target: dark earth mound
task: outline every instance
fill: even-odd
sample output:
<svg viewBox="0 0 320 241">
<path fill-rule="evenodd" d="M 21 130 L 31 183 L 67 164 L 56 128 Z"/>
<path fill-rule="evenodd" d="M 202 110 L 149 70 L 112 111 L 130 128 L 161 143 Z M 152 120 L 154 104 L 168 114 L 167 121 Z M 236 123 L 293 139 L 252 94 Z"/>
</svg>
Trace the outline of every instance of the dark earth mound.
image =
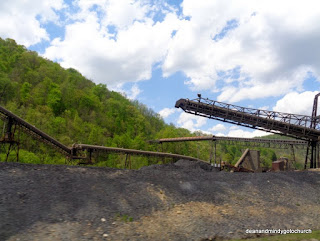
<svg viewBox="0 0 320 241">
<path fill-rule="evenodd" d="M 246 229 L 320 229 L 320 172 L 303 171 L 299 172 L 267 173 L 237 173 L 215 172 L 208 164 L 181 160 L 174 164 L 148 166 L 138 170 L 121 170 L 109 168 L 63 166 L 45 165 L 32 165 L 13 163 L 0 163 L 0 240 L 196 240 L 203 240 L 217 237 L 230 238 L 247 238 Z"/>
</svg>

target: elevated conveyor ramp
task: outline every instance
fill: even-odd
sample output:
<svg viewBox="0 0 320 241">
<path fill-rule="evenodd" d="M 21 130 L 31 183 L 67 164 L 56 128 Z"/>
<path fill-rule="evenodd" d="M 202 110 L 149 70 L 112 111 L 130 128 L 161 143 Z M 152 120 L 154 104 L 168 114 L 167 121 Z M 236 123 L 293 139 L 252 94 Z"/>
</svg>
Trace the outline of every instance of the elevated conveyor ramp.
<svg viewBox="0 0 320 241">
<path fill-rule="evenodd" d="M 71 155 L 71 149 L 42 131 L 37 128 L 24 120 L 11 112 L 3 107 L 1 105 L 0 108 L 0 118 L 6 121 L 11 122 L 11 124 L 15 124 L 21 126 L 23 131 L 27 133 L 36 139 L 46 144 L 48 144 L 52 146 L 62 153 L 62 154 Z"/>
<path fill-rule="evenodd" d="M 112 147 L 98 146 L 94 145 L 82 144 L 74 144 L 73 147 L 73 152 L 78 151 L 82 151 L 86 150 L 90 152 L 91 151 L 100 151 L 108 153 L 121 153 L 125 154 L 138 155 L 154 157 L 172 158 L 177 160 L 182 159 L 193 161 L 197 161 L 206 162 L 202 160 L 197 158 L 177 154 L 169 153 L 158 152 L 139 150 L 122 148 Z"/>
<path fill-rule="evenodd" d="M 212 135 L 214 136 L 198 136 L 188 137 L 168 138 L 164 138 L 155 140 L 151 140 L 148 142 L 152 143 L 156 143 L 160 144 L 162 143 L 179 142 L 200 141 L 225 141 L 233 143 L 254 143 L 263 147 L 282 148 L 288 148 L 292 146 L 304 148 L 308 145 L 308 142 L 303 140 L 293 140 L 273 139 L 251 138 L 232 137 L 220 136 L 216 136 Z"/>
<path fill-rule="evenodd" d="M 309 141 L 318 141 L 318 137 L 320 136 L 319 121 L 314 119 L 310 116 L 286 113 L 248 108 L 242 107 L 234 105 L 206 99 L 199 97 L 197 100 L 181 99 L 176 102 L 175 107 L 183 109 L 185 112 L 196 115 L 218 120 L 225 122 L 256 129 L 289 136 L 299 139 Z M 315 123 L 315 128 L 310 128 L 311 123 Z"/>
</svg>

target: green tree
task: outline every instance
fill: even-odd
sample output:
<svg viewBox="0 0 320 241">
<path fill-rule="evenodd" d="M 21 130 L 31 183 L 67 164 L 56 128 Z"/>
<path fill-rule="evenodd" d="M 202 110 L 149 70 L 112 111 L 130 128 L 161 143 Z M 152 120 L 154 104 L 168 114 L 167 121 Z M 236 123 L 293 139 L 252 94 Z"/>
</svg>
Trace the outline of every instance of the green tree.
<svg viewBox="0 0 320 241">
<path fill-rule="evenodd" d="M 30 93 L 32 85 L 30 83 L 26 82 L 25 81 L 21 87 L 20 92 L 21 100 L 22 104 L 26 105 L 27 104 L 28 104 L 31 99 L 31 97 Z"/>
<path fill-rule="evenodd" d="M 4 73 L 1 73 L 0 71 L 0 102 L 2 103 L 7 101 L 10 100 L 15 97 L 15 88 L 14 83 L 11 82 L 8 76 Z"/>
<path fill-rule="evenodd" d="M 62 101 L 62 97 L 60 89 L 58 85 L 54 83 L 52 83 L 50 87 L 49 93 L 48 96 L 48 101 L 47 99 L 48 106 L 52 108 L 53 112 L 55 115 L 56 116 L 60 115 L 65 109 L 65 107 Z"/>
</svg>

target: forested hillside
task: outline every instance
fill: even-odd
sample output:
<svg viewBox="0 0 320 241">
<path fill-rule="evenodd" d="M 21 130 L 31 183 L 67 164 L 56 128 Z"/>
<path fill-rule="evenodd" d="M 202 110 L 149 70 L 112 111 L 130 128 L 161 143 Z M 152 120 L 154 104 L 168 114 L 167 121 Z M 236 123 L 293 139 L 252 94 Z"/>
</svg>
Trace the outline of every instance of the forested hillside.
<svg viewBox="0 0 320 241">
<path fill-rule="evenodd" d="M 159 115 L 144 105 L 136 101 L 130 101 L 122 95 L 116 92 L 108 90 L 107 86 L 103 84 L 97 84 L 87 79 L 74 69 L 64 69 L 59 64 L 38 56 L 36 52 L 28 51 L 25 47 L 16 44 L 14 40 L 8 39 L 4 40 L 0 38 L 0 104 L 58 140 L 69 146 L 75 143 L 81 143 L 128 148 L 148 150 L 158 150 L 159 146 L 147 144 L 147 140 L 164 138 L 196 135 L 200 133 L 191 133 L 187 130 L 166 124 Z M 20 161 L 38 163 L 64 163 L 64 158 L 48 147 L 37 142 L 22 134 Z M 168 144 L 164 146 L 164 151 L 178 153 L 198 157 L 205 160 L 209 160 L 209 151 L 212 145 L 207 142 L 189 142 L 178 144 Z M 243 147 L 231 146 L 221 144 L 218 148 L 217 158 L 234 163 L 241 155 Z M 115 155 L 108 155 L 96 165 L 109 165 L 117 167 L 123 167 L 123 157 Z M 268 166 L 276 157 L 274 151 L 262 148 L 262 161 Z M 137 161 L 136 167 L 147 164 L 146 158 L 136 157 Z M 1 145 L 0 157 L 3 161 L 5 145 Z"/>
</svg>

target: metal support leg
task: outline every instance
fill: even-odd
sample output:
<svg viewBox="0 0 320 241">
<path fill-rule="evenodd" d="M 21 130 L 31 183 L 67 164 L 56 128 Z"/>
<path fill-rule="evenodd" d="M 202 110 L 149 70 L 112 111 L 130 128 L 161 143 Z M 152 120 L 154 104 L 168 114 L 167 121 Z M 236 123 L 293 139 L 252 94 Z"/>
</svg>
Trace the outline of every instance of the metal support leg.
<svg viewBox="0 0 320 241">
<path fill-rule="evenodd" d="M 6 124 L 5 120 L 4 123 L 2 132 L 2 136 L 4 139 L 5 136 Z"/>
<path fill-rule="evenodd" d="M 20 144 L 18 141 L 17 146 L 16 157 L 16 161 L 19 162 L 19 152 L 20 148 Z"/>
<path fill-rule="evenodd" d="M 125 163 L 125 168 L 129 167 L 128 166 L 128 155 L 130 154 L 126 154 Z"/>
<path fill-rule="evenodd" d="M 199 160 L 199 142 L 197 142 L 197 157 Z"/>
<path fill-rule="evenodd" d="M 92 164 L 92 154 L 93 150 L 92 149 L 88 149 L 89 155 L 89 164 Z"/>
<path fill-rule="evenodd" d="M 216 157 L 216 152 L 217 154 L 216 149 L 216 141 L 214 141 L 214 158 L 215 166 L 217 164 Z"/>
<path fill-rule="evenodd" d="M 5 162 L 9 161 L 8 160 L 9 155 L 11 150 L 12 144 L 11 142 L 10 142 L 8 150 L 6 156 Z"/>
<path fill-rule="evenodd" d="M 307 148 L 306 157 L 305 158 L 305 162 L 304 169 L 308 168 L 307 167 L 308 158 L 310 145 L 310 143 L 309 141 Z"/>
<path fill-rule="evenodd" d="M 296 164 L 295 155 L 294 146 L 293 145 L 289 145 L 291 146 L 292 156 L 292 163 L 295 164 Z"/>
<path fill-rule="evenodd" d="M 7 123 L 7 127 L 6 131 L 5 138 L 6 139 L 9 141 L 13 141 L 13 137 L 12 130 L 13 122 L 12 118 L 9 117 Z"/>
<path fill-rule="evenodd" d="M 311 144 L 311 155 L 310 164 L 310 168 L 316 168 L 316 149 L 317 143 L 316 141 L 312 141 Z"/>
<path fill-rule="evenodd" d="M 320 163 L 319 150 L 319 144 L 317 144 L 317 167 L 319 168 L 320 167 Z"/>
<path fill-rule="evenodd" d="M 209 141 L 209 144 L 211 142 L 211 147 L 210 156 L 209 163 L 212 164 L 213 150 L 213 142 L 214 141 Z"/>
<path fill-rule="evenodd" d="M 163 147 L 163 143 L 161 141 L 161 152 L 165 151 L 164 150 Z M 163 156 L 162 158 L 162 164 L 166 163 L 165 162 L 165 158 Z"/>
</svg>

